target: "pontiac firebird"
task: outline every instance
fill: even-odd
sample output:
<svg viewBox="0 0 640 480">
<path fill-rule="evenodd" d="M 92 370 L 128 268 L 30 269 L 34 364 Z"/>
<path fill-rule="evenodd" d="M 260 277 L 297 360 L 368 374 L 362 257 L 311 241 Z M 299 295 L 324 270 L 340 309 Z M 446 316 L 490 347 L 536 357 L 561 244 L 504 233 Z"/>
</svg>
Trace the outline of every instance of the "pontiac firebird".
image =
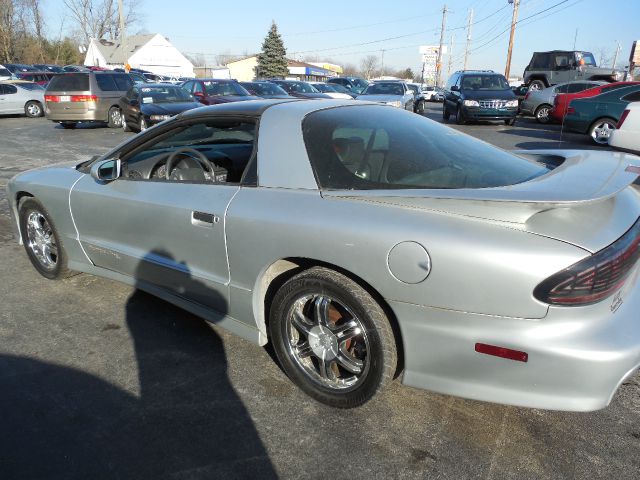
<svg viewBox="0 0 640 480">
<path fill-rule="evenodd" d="M 18 236 L 36 270 L 49 279 L 61 278 L 73 271 L 102 276 L 137 286 L 260 345 L 271 342 L 284 372 L 308 395 L 330 406 L 346 408 L 364 404 L 398 375 L 406 385 L 468 398 L 536 408 L 585 411 L 606 407 L 620 384 L 640 366 L 640 261 L 640 193 L 631 185 L 640 173 L 640 158 L 628 154 L 570 150 L 506 152 L 412 113 L 374 103 L 331 100 L 275 100 L 243 102 L 191 110 L 133 137 L 102 156 L 79 164 L 62 164 L 20 173 L 6 187 Z"/>
</svg>

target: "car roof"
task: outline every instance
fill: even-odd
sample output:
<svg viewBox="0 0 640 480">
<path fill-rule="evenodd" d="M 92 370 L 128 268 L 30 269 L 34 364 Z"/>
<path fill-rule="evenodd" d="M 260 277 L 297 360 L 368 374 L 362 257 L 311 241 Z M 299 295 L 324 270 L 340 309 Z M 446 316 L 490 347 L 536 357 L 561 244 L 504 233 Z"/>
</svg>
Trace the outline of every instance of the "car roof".
<svg viewBox="0 0 640 480">
<path fill-rule="evenodd" d="M 155 83 L 145 83 L 141 85 L 138 86 L 141 88 L 151 88 L 158 87 L 158 88 L 162 87 L 166 87 L 170 86 L 174 87 L 181 88 L 180 85 L 169 83 L 157 82 Z"/>
<path fill-rule="evenodd" d="M 187 111 L 182 114 L 183 118 L 194 116 L 213 114 L 217 115 L 242 116 L 259 116 L 267 109 L 275 105 L 288 102 L 305 101 L 301 99 L 261 99 L 259 100 L 251 100 L 225 103 L 216 105 L 199 107 L 199 108 Z"/>
</svg>

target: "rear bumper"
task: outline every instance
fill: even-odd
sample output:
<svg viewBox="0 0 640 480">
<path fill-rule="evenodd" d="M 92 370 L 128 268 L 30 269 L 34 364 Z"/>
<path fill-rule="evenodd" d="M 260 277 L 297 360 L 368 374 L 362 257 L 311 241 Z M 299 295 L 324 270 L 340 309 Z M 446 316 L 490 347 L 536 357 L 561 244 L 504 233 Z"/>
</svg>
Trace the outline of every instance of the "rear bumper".
<svg viewBox="0 0 640 480">
<path fill-rule="evenodd" d="M 475 107 L 462 107 L 463 115 L 469 120 L 509 120 L 515 118 L 518 112 L 518 107 L 514 107 L 498 109 L 490 109 Z"/>
<path fill-rule="evenodd" d="M 623 129 L 624 130 L 612 130 L 609 140 L 609 145 L 615 148 L 636 153 L 640 153 L 640 132 L 636 131 Z"/>
<path fill-rule="evenodd" d="M 575 411 L 593 411 L 607 406 L 620 385 L 640 367 L 640 321 L 637 313 L 640 309 L 640 289 L 638 283 L 640 266 L 636 266 L 635 271 L 628 279 L 623 288 L 607 299 L 595 305 L 583 307 L 551 307 L 543 320 L 535 320 L 488 316 L 419 306 L 398 302 L 389 302 L 398 319 L 404 343 L 405 363 L 404 384 L 411 386 L 478 400 L 536 408 Z M 485 343 L 528 352 L 528 362 L 513 361 L 475 352 L 475 342 Z"/>
</svg>

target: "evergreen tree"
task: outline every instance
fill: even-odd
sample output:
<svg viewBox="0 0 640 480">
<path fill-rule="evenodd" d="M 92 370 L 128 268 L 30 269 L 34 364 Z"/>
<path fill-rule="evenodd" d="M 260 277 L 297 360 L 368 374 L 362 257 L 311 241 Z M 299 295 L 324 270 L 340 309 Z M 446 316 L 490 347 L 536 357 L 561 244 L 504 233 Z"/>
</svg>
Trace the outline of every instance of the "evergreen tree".
<svg viewBox="0 0 640 480">
<path fill-rule="evenodd" d="M 262 51 L 258 56 L 255 71 L 257 78 L 283 78 L 288 75 L 288 71 L 286 55 L 286 50 L 274 20 L 271 27 L 262 45 Z"/>
</svg>

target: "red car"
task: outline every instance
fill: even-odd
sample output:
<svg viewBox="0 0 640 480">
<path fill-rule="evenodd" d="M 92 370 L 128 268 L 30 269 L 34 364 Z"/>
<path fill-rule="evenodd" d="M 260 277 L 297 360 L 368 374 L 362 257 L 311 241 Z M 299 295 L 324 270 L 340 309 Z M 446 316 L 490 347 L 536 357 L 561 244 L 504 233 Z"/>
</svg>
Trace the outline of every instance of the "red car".
<svg viewBox="0 0 640 480">
<path fill-rule="evenodd" d="M 52 72 L 18 72 L 14 75 L 19 79 L 36 83 L 42 86 L 46 86 L 48 83 L 56 74 Z"/>
<path fill-rule="evenodd" d="M 194 96 L 196 100 L 205 105 L 212 105 L 231 102 L 260 99 L 252 95 L 235 80 L 219 79 L 199 79 L 189 80 L 182 84 L 182 87 Z"/>
<path fill-rule="evenodd" d="M 629 81 L 627 82 L 616 82 L 598 86 L 576 93 L 559 94 L 555 96 L 553 108 L 550 114 L 553 122 L 554 121 L 561 123 L 563 120 L 570 102 L 577 98 L 584 98 L 596 96 L 623 87 L 636 84 L 640 84 L 640 82 Z"/>
</svg>

